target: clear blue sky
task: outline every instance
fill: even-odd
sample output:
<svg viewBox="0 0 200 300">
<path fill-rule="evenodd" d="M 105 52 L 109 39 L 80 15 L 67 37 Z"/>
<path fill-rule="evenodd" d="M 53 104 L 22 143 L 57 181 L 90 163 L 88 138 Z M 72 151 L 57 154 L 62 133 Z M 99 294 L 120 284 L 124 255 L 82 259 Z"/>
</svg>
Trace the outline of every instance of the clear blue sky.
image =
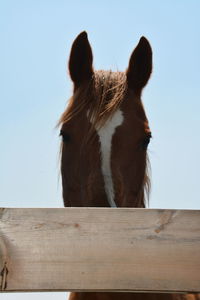
<svg viewBox="0 0 200 300">
<path fill-rule="evenodd" d="M 0 5 L 0 24 L 1 36 L 0 59 L 0 80 L 1 84 L 0 95 L 0 116 L 1 151 L 0 166 L 0 206 L 15 207 L 62 207 L 62 202 L 59 173 L 59 143 L 58 132 L 54 127 L 71 93 L 72 86 L 66 72 L 66 64 L 72 42 L 81 31 L 86 30 L 93 48 L 96 69 L 126 69 L 130 54 L 142 35 L 148 38 L 152 46 L 154 54 L 154 71 L 151 79 L 143 94 L 143 100 L 153 133 L 153 140 L 149 148 L 149 152 L 152 168 L 152 188 L 150 207 L 169 208 L 187 208 L 200 209 L 199 183 L 200 161 L 200 140 L 199 136 L 200 120 L 200 0 L 169 0 L 165 1 L 147 0 L 133 1 L 103 0 L 99 1 L 35 0 L 1 0 Z M 0 296 L 2 300 L 21 299 L 35 299 L 36 295 L 4 295 Z M 66 293 L 37 295 L 37 299 L 66 299 Z"/>
</svg>

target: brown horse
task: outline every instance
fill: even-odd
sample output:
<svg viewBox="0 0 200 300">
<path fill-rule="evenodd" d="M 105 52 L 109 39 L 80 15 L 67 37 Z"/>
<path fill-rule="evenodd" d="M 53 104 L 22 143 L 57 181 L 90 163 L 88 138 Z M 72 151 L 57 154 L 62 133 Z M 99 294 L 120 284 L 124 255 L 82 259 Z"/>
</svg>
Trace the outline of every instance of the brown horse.
<svg viewBox="0 0 200 300">
<path fill-rule="evenodd" d="M 149 191 L 149 186 L 147 148 L 151 138 L 151 133 L 148 122 L 141 100 L 142 90 L 147 83 L 152 71 L 152 49 L 146 38 L 142 37 L 130 58 L 127 72 L 93 71 L 93 56 L 86 32 L 82 32 L 73 43 L 69 61 L 69 72 L 74 85 L 74 92 L 67 108 L 60 119 L 62 141 L 62 148 L 61 167 L 64 205 L 76 207 L 84 206 L 105 207 L 145 207 L 145 199 Z M 70 300 L 116 300 L 120 299 L 129 300 L 159 300 L 185 299 L 189 300 L 200 299 L 197 295 L 192 295 L 145 293 L 84 293 L 78 292 L 70 294 Z"/>
</svg>

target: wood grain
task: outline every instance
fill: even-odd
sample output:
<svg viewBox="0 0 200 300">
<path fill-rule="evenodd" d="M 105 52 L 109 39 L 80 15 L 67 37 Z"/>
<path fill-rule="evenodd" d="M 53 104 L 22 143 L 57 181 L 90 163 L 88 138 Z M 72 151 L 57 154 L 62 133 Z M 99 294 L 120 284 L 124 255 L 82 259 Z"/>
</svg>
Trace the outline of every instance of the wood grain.
<svg viewBox="0 0 200 300">
<path fill-rule="evenodd" d="M 30 209 L 14 208 L 0 208 L 0 290 L 6 291 L 130 291 L 194 292 L 200 292 L 200 211 L 190 210 L 182 210 L 98 208 L 65 208 L 59 209 L 43 208 Z"/>
</svg>

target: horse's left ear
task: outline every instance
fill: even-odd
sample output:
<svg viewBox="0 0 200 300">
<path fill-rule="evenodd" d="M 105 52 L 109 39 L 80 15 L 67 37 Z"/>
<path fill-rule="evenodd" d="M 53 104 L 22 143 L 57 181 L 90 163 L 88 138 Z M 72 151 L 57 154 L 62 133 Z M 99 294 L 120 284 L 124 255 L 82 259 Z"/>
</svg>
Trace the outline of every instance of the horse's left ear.
<svg viewBox="0 0 200 300">
<path fill-rule="evenodd" d="M 89 42 L 87 37 L 87 33 L 85 32 L 81 32 L 77 37 L 73 43 L 71 50 L 69 61 L 69 71 L 71 78 L 75 85 L 75 87 L 79 86 L 84 80 L 90 80 L 93 74 L 93 69 L 92 65 L 93 59 L 92 50 Z"/>
<path fill-rule="evenodd" d="M 140 93 L 142 89 L 147 83 L 150 77 L 152 70 L 152 50 L 150 45 L 148 41 L 145 37 L 141 37 L 141 38 L 138 44 L 134 50 L 130 58 L 129 65 L 127 71 L 127 79 L 128 87 L 134 90 L 135 91 Z"/>
</svg>

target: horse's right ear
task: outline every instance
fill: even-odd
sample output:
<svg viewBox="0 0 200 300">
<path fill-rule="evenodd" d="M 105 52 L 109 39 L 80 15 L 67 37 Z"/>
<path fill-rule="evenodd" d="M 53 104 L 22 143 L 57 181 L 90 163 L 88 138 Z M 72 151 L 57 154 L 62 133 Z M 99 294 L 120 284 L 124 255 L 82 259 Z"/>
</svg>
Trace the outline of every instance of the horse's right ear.
<svg viewBox="0 0 200 300">
<path fill-rule="evenodd" d="M 81 32 L 77 37 L 73 43 L 71 50 L 69 61 L 69 71 L 71 78 L 75 85 L 75 87 L 77 87 L 85 80 L 90 80 L 93 74 L 93 69 L 92 65 L 93 59 L 92 50 L 89 42 L 87 37 L 87 33 L 85 32 Z"/>
</svg>

